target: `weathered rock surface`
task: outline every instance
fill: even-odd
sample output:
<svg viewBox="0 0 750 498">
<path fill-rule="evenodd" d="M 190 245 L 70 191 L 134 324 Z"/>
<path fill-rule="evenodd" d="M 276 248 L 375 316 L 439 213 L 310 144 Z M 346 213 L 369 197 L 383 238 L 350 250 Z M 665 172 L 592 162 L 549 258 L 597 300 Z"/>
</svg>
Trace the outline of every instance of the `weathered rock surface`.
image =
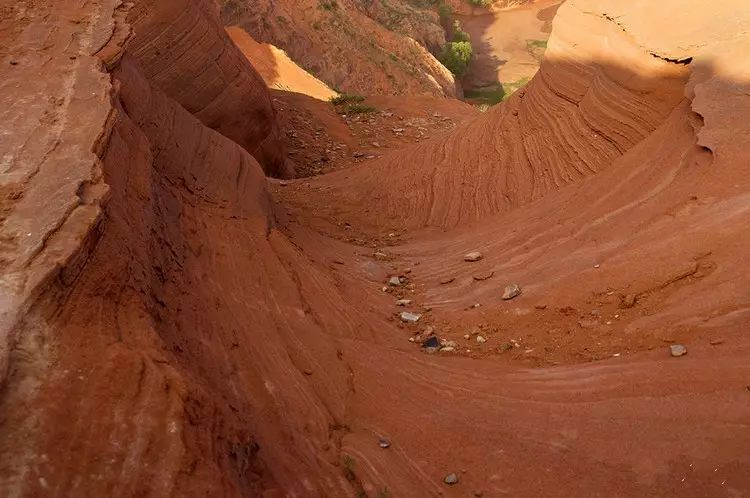
<svg viewBox="0 0 750 498">
<path fill-rule="evenodd" d="M 321 217 L 333 206 L 358 228 L 368 220 L 390 225 L 406 212 L 411 238 L 387 253 L 419 260 L 420 302 L 434 303 L 441 334 L 488 321 L 493 337 L 522 349 L 495 358 L 423 354 L 391 315 L 392 297 L 377 291 L 370 252 L 286 222 L 268 194 L 262 168 L 247 150 L 209 127 L 156 80 L 158 39 L 135 55 L 121 48 L 128 33 L 124 6 L 114 1 L 9 2 L 0 21 L 1 170 L 0 225 L 0 455 L 0 496 L 355 496 L 361 487 L 406 497 L 482 489 L 484 494 L 587 495 L 611 488 L 626 496 L 684 494 L 702 496 L 749 493 L 750 437 L 738 421 L 748 420 L 747 379 L 748 200 L 748 15 L 740 2 L 631 2 L 570 0 L 559 10 L 546 64 L 526 91 L 451 134 L 354 169 L 304 184 Z M 470 277 L 477 267 L 454 257 L 468 247 L 481 247 L 502 280 L 523 282 L 549 307 L 523 315 L 523 300 L 498 306 L 496 280 L 477 282 Z M 690 354 L 678 359 L 648 351 L 653 332 L 677 325 L 700 334 Z M 160 27 L 176 46 L 183 35 L 201 48 L 201 3 L 192 2 Z M 610 334 L 590 338 L 565 332 L 594 306 L 613 322 Z M 173 81 L 200 79 L 190 63 L 195 54 L 164 54 Z M 578 348 L 619 340 L 602 362 L 577 359 Z M 568 352 L 563 365 L 549 367 L 543 355 L 546 346 Z M 384 451 L 373 441 L 381 433 L 398 442 L 398 451 Z M 637 307 L 617 309 L 620 292 L 639 296 Z M 462 468 L 459 485 L 447 489 L 444 472 Z M 350 188 L 357 208 L 332 191 L 315 187 Z M 705 340 L 720 332 L 728 346 L 712 349 Z M 329 267 L 332 253 L 346 262 L 345 270 Z M 455 231 L 416 230 L 425 225 L 462 228 Z M 438 285 L 443 275 L 456 275 L 454 285 Z"/>
</svg>

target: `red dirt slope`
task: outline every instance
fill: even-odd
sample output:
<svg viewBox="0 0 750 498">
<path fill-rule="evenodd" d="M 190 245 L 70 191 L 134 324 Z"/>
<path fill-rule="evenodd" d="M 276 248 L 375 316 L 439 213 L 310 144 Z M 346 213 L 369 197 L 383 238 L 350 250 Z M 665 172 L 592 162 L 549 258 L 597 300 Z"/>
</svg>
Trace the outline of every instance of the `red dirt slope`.
<svg viewBox="0 0 750 498">
<path fill-rule="evenodd" d="M 167 2 L 150 0 L 137 2 L 128 15 L 136 35 L 130 42 L 128 47 L 144 73 L 152 83 L 196 116 L 207 126 L 216 130 L 245 148 L 262 164 L 266 172 L 274 176 L 293 176 L 293 165 L 286 160 L 269 94 L 263 87 L 263 80 L 225 33 L 218 21 L 213 3 L 202 0 L 195 2 Z"/>
<path fill-rule="evenodd" d="M 741 496 L 750 493 L 748 417 L 748 234 L 747 124 L 750 72 L 741 55 L 747 53 L 750 16 L 737 2 L 731 16 L 705 17 L 709 2 L 698 2 L 694 11 L 675 1 L 621 3 L 614 0 L 569 0 L 560 10 L 549 47 L 556 59 L 547 62 L 524 94 L 449 133 L 341 172 L 286 183 L 266 179 L 252 154 L 193 115 L 140 61 L 150 59 L 146 44 L 123 49 L 128 27 L 118 1 L 59 1 L 7 6 L 0 26 L 4 106 L 0 290 L 3 380 L 0 401 L 0 496 L 598 496 Z M 426 355 L 409 339 L 429 327 L 440 337 L 456 341 L 455 350 Z M 349 244 L 317 233 L 319 225 L 340 238 L 359 230 L 363 239 L 392 241 L 376 259 L 367 243 Z M 190 59 L 177 59 L 170 67 L 176 83 L 191 73 Z M 395 317 L 403 309 L 424 313 L 418 324 L 403 324 Z M 687 345 L 689 355 L 672 359 L 665 346 L 675 340 Z M 500 298 L 505 284 L 520 284 L 523 294 L 508 302 Z M 407 285 L 380 290 L 393 274 L 403 275 Z M 473 249 L 485 253 L 481 262 L 465 263 L 462 256 Z M 201 29 L 202 14 L 175 24 Z M 413 299 L 408 309 L 394 306 L 396 295 Z M 284 193 L 281 204 L 268 195 L 267 185 Z M 442 482 L 448 473 L 458 474 L 454 486 Z M 144 0 L 136 12 L 155 15 Z M 245 92 L 264 95 L 257 82 Z M 474 327 L 488 340 L 476 341 Z"/>
</svg>

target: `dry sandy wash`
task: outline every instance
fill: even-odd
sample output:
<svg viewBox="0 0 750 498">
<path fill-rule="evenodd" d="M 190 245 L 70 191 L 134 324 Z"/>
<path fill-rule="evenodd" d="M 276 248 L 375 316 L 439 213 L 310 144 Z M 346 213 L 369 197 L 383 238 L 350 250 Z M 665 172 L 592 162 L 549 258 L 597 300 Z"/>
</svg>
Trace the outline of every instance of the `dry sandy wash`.
<svg viewBox="0 0 750 498">
<path fill-rule="evenodd" d="M 486 114 L 460 113 L 462 123 L 424 140 L 329 174 L 286 181 L 267 178 L 294 174 L 272 98 L 262 79 L 227 34 L 210 0 L 1 0 L 0 37 L 0 497 L 255 496 L 270 497 L 577 496 L 747 496 L 750 492 L 750 125 L 750 6 L 744 1 L 567 0 L 557 12 L 544 64 L 528 86 Z M 428 102 L 403 99 L 404 112 L 438 119 Z M 430 354 L 419 345 L 431 332 L 449 348 Z M 523 293 L 503 301 L 504 288 L 517 283 Z M 417 324 L 400 321 L 402 310 L 422 315 Z M 669 345 L 685 345 L 689 354 L 671 358 Z M 469 251 L 482 251 L 480 262 L 463 261 Z"/>
</svg>

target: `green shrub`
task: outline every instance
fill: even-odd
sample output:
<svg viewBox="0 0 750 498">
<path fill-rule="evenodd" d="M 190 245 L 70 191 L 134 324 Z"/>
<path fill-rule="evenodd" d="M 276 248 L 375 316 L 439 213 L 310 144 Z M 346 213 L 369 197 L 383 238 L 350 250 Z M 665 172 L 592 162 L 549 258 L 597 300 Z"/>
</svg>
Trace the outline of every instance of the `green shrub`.
<svg viewBox="0 0 750 498">
<path fill-rule="evenodd" d="M 454 19 L 453 26 L 453 42 L 470 42 L 470 35 L 465 31 L 462 28 L 460 21 Z"/>
<path fill-rule="evenodd" d="M 371 106 L 366 105 L 358 103 L 353 104 L 349 104 L 346 108 L 346 114 L 361 114 L 372 113 L 378 110 Z"/>
<path fill-rule="evenodd" d="M 440 62 L 455 75 L 460 77 L 466 72 L 469 63 L 473 55 L 473 48 L 470 42 L 466 41 L 460 41 L 458 42 L 450 42 L 446 44 L 439 58 Z"/>
<path fill-rule="evenodd" d="M 438 6 L 438 14 L 441 20 L 445 20 L 449 18 L 452 14 L 452 10 L 450 6 L 441 1 L 439 5 Z"/>
<path fill-rule="evenodd" d="M 346 94 L 341 94 L 330 98 L 330 102 L 334 105 L 340 105 L 348 103 L 357 102 L 363 102 L 365 99 L 365 97 L 358 95 L 354 95 Z"/>
</svg>

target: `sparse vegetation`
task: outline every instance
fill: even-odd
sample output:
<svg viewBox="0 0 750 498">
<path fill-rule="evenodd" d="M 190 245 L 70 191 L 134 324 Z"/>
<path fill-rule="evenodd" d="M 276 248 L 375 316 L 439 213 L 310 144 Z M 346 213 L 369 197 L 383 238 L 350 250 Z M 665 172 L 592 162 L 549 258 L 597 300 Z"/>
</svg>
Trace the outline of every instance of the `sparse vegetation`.
<svg viewBox="0 0 750 498">
<path fill-rule="evenodd" d="M 535 58 L 538 60 L 541 60 L 547 47 L 547 40 L 526 40 L 527 51 Z"/>
<path fill-rule="evenodd" d="M 344 455 L 343 459 L 342 461 L 346 478 L 352 483 L 356 478 L 354 470 L 355 466 L 355 462 L 354 458 L 349 455 Z"/>
<path fill-rule="evenodd" d="M 446 44 L 442 52 L 439 57 L 440 62 L 455 75 L 459 77 L 464 75 L 473 56 L 473 48 L 470 41 L 454 41 Z"/>
<path fill-rule="evenodd" d="M 546 49 L 547 47 L 547 41 L 545 40 L 527 40 L 527 47 L 529 50 L 540 49 Z"/>
<path fill-rule="evenodd" d="M 376 112 L 378 110 L 374 107 L 357 103 L 349 104 L 346 108 L 345 114 L 364 114 Z"/>
<path fill-rule="evenodd" d="M 318 6 L 324 10 L 331 11 L 337 8 L 338 6 L 335 0 L 330 0 L 332 1 L 321 1 Z"/>
<path fill-rule="evenodd" d="M 342 94 L 330 98 L 330 102 L 337 107 L 337 112 L 341 114 L 362 114 L 371 113 L 378 110 L 374 107 L 363 104 L 365 97 L 358 95 L 354 95 L 342 93 Z"/>
<path fill-rule="evenodd" d="M 354 103 L 363 102 L 365 99 L 365 97 L 359 95 L 355 95 L 342 93 L 342 94 L 330 98 L 330 102 L 334 105 L 340 105 L 350 103 Z"/>
<path fill-rule="evenodd" d="M 485 111 L 487 107 L 495 105 L 507 99 L 516 91 L 528 83 L 530 78 L 522 78 L 514 82 L 506 83 L 502 83 L 480 88 L 465 90 L 464 95 L 465 99 L 478 106 L 480 110 Z"/>
<path fill-rule="evenodd" d="M 470 42 L 470 34 L 463 30 L 460 21 L 454 20 L 452 27 L 453 31 L 453 37 L 452 42 Z"/>
<path fill-rule="evenodd" d="M 451 7 L 441 0 L 437 8 L 438 14 L 441 20 L 445 21 L 446 20 L 452 15 L 452 11 Z"/>
</svg>

